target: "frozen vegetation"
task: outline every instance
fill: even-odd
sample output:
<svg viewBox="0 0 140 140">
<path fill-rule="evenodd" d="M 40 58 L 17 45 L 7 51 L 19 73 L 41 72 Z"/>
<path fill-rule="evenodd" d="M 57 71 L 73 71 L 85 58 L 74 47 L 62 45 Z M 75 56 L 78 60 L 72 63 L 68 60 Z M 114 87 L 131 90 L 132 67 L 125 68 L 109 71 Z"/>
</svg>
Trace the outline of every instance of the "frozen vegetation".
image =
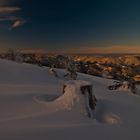
<svg viewBox="0 0 140 140">
<path fill-rule="evenodd" d="M 135 54 L 127 55 L 120 54 L 108 55 L 96 55 L 98 56 L 92 55 L 64 55 L 52 54 L 48 54 L 45 52 L 41 53 L 37 52 L 33 52 L 20 50 L 15 49 L 10 49 L 6 51 L 2 53 L 0 53 L 0 58 L 15 61 L 19 63 L 24 63 L 22 62 L 33 64 L 35 64 L 41 67 L 46 66 L 52 68 L 61 68 L 69 70 L 67 71 L 69 72 L 65 74 L 66 78 L 67 76 L 72 78 L 70 79 L 76 79 L 77 77 L 75 71 L 91 75 L 102 77 L 109 79 L 112 79 L 121 80 L 119 79 L 122 74 L 129 74 L 139 85 L 140 81 L 140 55 L 133 55 Z M 57 76 L 54 70 L 52 72 Z M 70 66 L 72 66 L 72 70 L 71 68 L 69 69 Z"/>
</svg>

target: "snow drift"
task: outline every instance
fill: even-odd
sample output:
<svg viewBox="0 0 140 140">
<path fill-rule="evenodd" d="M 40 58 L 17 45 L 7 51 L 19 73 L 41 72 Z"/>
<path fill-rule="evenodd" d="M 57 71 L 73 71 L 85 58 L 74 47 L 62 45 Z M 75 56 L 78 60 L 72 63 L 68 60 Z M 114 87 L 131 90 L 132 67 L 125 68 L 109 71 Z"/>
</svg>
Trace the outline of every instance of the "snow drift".
<svg viewBox="0 0 140 140">
<path fill-rule="evenodd" d="M 63 140 L 67 138 L 69 140 L 83 140 L 87 139 L 108 140 L 139 140 L 140 136 L 139 129 L 140 131 L 140 108 L 140 96 L 138 95 L 127 94 L 126 95 L 127 91 L 112 91 L 108 90 L 107 86 L 111 84 L 112 80 L 101 78 L 83 74 L 78 74 L 78 78 L 79 82 L 75 83 L 69 82 L 67 89 L 63 95 L 62 92 L 62 88 L 65 83 L 67 83 L 66 80 L 61 78 L 65 71 L 63 70 L 56 70 L 60 78 L 57 78 L 49 73 L 49 69 L 45 67 L 39 67 L 34 65 L 24 64 L 20 64 L 4 60 L 0 60 L 0 140 L 12 140 L 10 139 L 18 140 L 55 140 L 59 139 Z M 94 113 L 95 119 L 90 119 L 85 115 L 83 115 L 84 110 L 85 106 L 85 99 L 83 95 L 78 93 L 77 90 L 82 83 L 82 81 L 89 81 L 93 86 L 93 90 L 98 100 Z M 138 93 L 140 93 L 140 89 L 138 86 Z M 118 124 L 116 125 L 107 125 L 109 124 Z M 118 93 L 120 94 L 113 94 Z M 38 101 L 34 100 L 37 99 Z"/>
</svg>

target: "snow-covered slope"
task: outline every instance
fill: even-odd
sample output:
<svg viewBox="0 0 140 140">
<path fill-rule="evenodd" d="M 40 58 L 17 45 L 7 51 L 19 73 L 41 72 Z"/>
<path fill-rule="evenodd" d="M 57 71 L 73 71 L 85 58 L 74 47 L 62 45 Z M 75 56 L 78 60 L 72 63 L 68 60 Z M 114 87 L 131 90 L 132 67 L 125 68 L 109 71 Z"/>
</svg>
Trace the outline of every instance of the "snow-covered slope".
<svg viewBox="0 0 140 140">
<path fill-rule="evenodd" d="M 56 102 L 62 97 L 62 91 L 63 85 L 67 80 L 62 78 L 65 72 L 64 70 L 56 70 L 60 78 L 56 78 L 53 74 L 49 73 L 49 69 L 45 67 L 39 67 L 34 65 L 24 64 L 20 64 L 4 60 L 0 60 L 0 140 L 57 140 L 59 139 L 64 140 L 86 140 L 84 139 L 93 140 L 91 139 L 100 140 L 140 140 L 140 134 L 139 132 L 140 128 L 140 95 L 133 95 L 126 91 L 108 91 L 107 86 L 111 84 L 112 80 L 95 77 L 83 74 L 78 74 L 78 80 L 87 81 L 93 84 L 93 89 L 94 93 L 98 100 L 96 108 L 94 112 L 94 119 L 91 119 L 79 112 L 79 108 L 74 107 L 69 110 L 62 107 L 61 110 Z M 68 98 L 64 96 L 63 102 Z"/>
</svg>

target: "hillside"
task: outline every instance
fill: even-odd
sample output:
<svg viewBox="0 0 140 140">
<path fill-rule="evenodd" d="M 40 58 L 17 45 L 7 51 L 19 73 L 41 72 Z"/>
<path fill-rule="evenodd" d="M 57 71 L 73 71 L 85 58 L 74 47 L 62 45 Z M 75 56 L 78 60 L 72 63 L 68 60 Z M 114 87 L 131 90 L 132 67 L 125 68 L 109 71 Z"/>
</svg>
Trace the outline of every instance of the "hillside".
<svg viewBox="0 0 140 140">
<path fill-rule="evenodd" d="M 71 96 L 64 96 L 62 94 L 63 85 L 66 83 L 67 79 L 64 79 L 63 76 L 66 73 L 65 70 L 56 69 L 59 76 L 59 79 L 49 72 L 49 68 L 45 67 L 39 67 L 35 65 L 27 64 L 23 63 L 21 64 L 10 61 L 4 60 L 0 60 L 0 104 L 0 139 L 3 140 L 47 140 L 45 139 L 52 140 L 64 139 L 71 140 L 83 140 L 87 139 L 106 140 L 139 140 L 140 136 L 139 130 L 140 128 L 140 108 L 140 89 L 138 86 L 138 94 L 136 95 L 131 94 L 129 91 L 121 91 L 123 90 L 115 91 L 108 91 L 107 86 L 111 84 L 112 80 L 101 78 L 83 74 L 78 73 L 78 80 L 82 81 L 86 81 L 92 83 L 94 93 L 98 100 L 96 108 L 94 112 L 94 118 L 92 119 L 82 112 L 82 106 L 78 107 L 73 106 L 69 109 L 63 107 L 62 104 L 58 104 L 57 99 L 61 99 L 62 103 L 66 103 L 66 99 L 71 101 Z M 78 103 L 83 105 L 81 98 L 79 98 Z M 68 95 L 73 92 L 70 87 Z"/>
<path fill-rule="evenodd" d="M 102 64 L 116 64 L 121 62 L 125 64 L 126 65 L 140 65 L 140 56 L 138 55 L 121 55 L 117 57 L 115 55 L 113 56 L 114 55 L 108 56 L 110 55 L 106 56 L 101 56 L 103 55 L 99 56 L 87 56 L 75 55 L 71 57 L 73 59 L 78 61 L 87 62 L 98 62 Z"/>
</svg>

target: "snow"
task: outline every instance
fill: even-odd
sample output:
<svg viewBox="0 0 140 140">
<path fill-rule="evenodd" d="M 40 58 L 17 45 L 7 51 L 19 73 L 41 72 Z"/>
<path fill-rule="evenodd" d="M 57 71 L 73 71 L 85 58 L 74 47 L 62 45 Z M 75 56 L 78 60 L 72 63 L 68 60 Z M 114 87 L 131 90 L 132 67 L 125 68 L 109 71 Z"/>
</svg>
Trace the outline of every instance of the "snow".
<svg viewBox="0 0 140 140">
<path fill-rule="evenodd" d="M 52 140 L 64 139 L 71 140 L 83 140 L 87 139 L 104 140 L 140 140 L 140 134 L 139 132 L 140 128 L 140 95 L 140 88 L 138 85 L 138 95 L 128 94 L 127 95 L 128 91 L 112 91 L 108 90 L 107 86 L 112 84 L 112 80 L 92 76 L 83 74 L 78 74 L 78 82 L 69 81 L 67 89 L 64 95 L 62 92 L 63 85 L 67 84 L 67 80 L 63 78 L 64 73 L 65 75 L 65 70 L 56 70 L 59 78 L 55 77 L 54 75 L 49 73 L 49 68 L 43 67 L 39 67 L 35 65 L 27 64 L 23 63 L 21 64 L 9 61 L 4 60 L 0 60 L 0 139 L 3 140 L 47 140 L 45 139 Z M 96 108 L 94 112 L 94 118 L 92 119 L 83 114 L 84 103 L 83 96 L 77 92 L 80 85 L 91 84 L 93 85 L 93 92 L 97 98 L 98 102 Z"/>
<path fill-rule="evenodd" d="M 130 88 L 129 90 L 129 85 L 128 81 L 123 81 L 122 86 L 118 89 L 124 91 L 131 92 Z"/>
<path fill-rule="evenodd" d="M 84 102 L 86 102 L 84 98 L 86 98 L 81 94 L 80 89 L 80 87 L 84 85 L 84 86 L 89 85 L 90 85 L 90 83 L 86 81 L 80 81 L 82 80 L 76 81 L 72 80 L 65 83 L 66 87 L 65 89 L 65 93 L 54 101 L 55 105 L 56 103 L 57 109 L 59 105 L 59 110 L 62 109 L 68 110 L 77 109 L 78 112 L 80 109 L 81 113 L 83 109 L 84 114 L 86 112 L 85 107 L 86 103 Z"/>
<path fill-rule="evenodd" d="M 81 92 L 81 87 L 84 86 L 92 85 L 91 83 L 87 81 L 77 80 L 70 80 L 66 82 L 65 81 L 65 86 L 66 86 L 64 90 L 65 92 L 60 96 L 54 96 L 51 100 L 50 97 L 42 95 L 40 96 L 35 97 L 34 99 L 36 102 L 43 103 L 49 106 L 51 106 L 55 109 L 51 109 L 54 111 L 67 110 L 69 111 L 72 110 L 76 110 L 78 114 L 79 111 L 79 114 L 88 115 L 87 113 L 90 113 L 90 116 L 93 116 L 93 112 L 90 108 L 88 104 L 88 93 L 84 95 Z M 49 99 L 47 103 L 46 100 L 43 100 L 43 98 L 44 98 Z M 88 110 L 90 112 L 87 112 L 87 108 Z"/>
</svg>

